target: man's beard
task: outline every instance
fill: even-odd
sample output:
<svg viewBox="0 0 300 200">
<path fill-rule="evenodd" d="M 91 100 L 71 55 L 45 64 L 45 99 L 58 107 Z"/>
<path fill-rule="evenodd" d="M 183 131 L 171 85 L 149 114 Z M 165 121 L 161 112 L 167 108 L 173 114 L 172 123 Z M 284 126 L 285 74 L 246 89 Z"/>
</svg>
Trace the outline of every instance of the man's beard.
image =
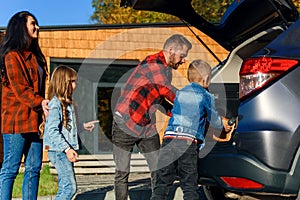
<svg viewBox="0 0 300 200">
<path fill-rule="evenodd" d="M 169 59 L 169 66 L 176 70 L 178 69 L 179 65 L 183 64 L 182 63 L 181 61 L 176 63 L 175 60 L 175 54 L 172 54 Z"/>
</svg>

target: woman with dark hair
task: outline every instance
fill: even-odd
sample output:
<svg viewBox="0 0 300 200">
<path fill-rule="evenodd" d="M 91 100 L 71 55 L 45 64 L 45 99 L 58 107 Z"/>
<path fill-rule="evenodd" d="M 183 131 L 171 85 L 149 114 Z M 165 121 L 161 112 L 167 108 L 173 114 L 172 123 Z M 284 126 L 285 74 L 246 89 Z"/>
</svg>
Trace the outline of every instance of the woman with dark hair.
<svg viewBox="0 0 300 200">
<path fill-rule="evenodd" d="M 23 11 L 15 14 L 9 21 L 4 38 L 0 47 L 0 61 L 2 85 L 1 112 L 2 121 L 1 122 L 1 132 L 3 137 L 4 149 L 4 159 L 0 175 L 0 200 L 7 200 L 12 198 L 12 188 L 20 166 L 23 157 L 24 155 L 24 164 L 25 168 L 22 191 L 22 198 L 28 200 L 36 200 L 37 198 L 39 179 L 42 161 L 42 141 L 39 136 L 39 125 L 42 121 L 43 110 L 49 110 L 48 103 L 50 101 L 45 99 L 45 84 L 48 73 L 45 58 L 39 46 L 38 41 L 39 26 L 36 18 L 29 12 Z"/>
</svg>

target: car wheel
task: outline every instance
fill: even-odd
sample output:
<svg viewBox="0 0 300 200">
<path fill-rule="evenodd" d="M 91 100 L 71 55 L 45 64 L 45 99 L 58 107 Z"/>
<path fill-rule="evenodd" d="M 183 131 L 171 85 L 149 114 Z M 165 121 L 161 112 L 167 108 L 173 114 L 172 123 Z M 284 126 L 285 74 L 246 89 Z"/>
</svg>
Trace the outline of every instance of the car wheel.
<svg viewBox="0 0 300 200">
<path fill-rule="evenodd" d="M 203 186 L 203 188 L 205 195 L 207 199 L 208 200 L 227 200 L 230 198 L 226 198 L 224 194 L 225 194 L 224 190 L 222 188 L 213 186 Z"/>
</svg>

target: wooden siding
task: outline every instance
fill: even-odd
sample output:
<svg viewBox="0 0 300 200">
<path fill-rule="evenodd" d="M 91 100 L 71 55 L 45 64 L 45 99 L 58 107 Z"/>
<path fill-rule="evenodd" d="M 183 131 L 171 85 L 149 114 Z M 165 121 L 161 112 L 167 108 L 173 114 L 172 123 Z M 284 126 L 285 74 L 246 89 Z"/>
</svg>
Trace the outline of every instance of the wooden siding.
<svg viewBox="0 0 300 200">
<path fill-rule="evenodd" d="M 186 72 L 188 64 L 195 59 L 204 59 L 214 67 L 217 63 L 217 62 L 204 48 L 195 38 L 186 26 L 158 26 L 142 26 L 133 28 L 125 25 L 118 27 L 115 26 L 110 28 L 109 26 L 89 29 L 88 25 L 84 27 L 69 29 L 66 27 L 56 28 L 54 29 L 41 27 L 39 39 L 41 48 L 46 57 L 49 68 L 51 58 L 65 58 L 72 59 L 77 58 L 84 59 L 88 58 L 117 59 L 136 59 L 140 60 L 144 59 L 147 55 L 155 53 L 162 49 L 164 41 L 170 36 L 178 33 L 184 35 L 192 42 L 193 46 L 187 57 L 187 62 L 177 70 L 180 72 L 173 75 L 173 83 L 176 87 L 180 88 L 186 84 Z M 227 51 L 218 45 L 215 41 L 196 29 L 192 27 L 193 30 L 221 60 L 225 59 L 228 55 Z M 158 113 L 158 130 L 161 136 L 166 124 L 166 117 Z M 0 142 L 0 161 L 1 163 L 3 158 L 2 141 L 2 136 Z M 44 161 L 48 161 L 47 153 L 44 151 Z M 4 34 L 0 32 L 0 37 Z"/>
</svg>

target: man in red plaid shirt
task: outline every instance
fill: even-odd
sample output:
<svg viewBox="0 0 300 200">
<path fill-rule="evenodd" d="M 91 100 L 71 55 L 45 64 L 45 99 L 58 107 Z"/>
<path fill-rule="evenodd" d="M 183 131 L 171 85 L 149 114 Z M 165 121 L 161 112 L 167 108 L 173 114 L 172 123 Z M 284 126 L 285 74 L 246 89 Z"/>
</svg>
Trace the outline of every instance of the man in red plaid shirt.
<svg viewBox="0 0 300 200">
<path fill-rule="evenodd" d="M 174 34 L 164 42 L 163 50 L 153 55 L 147 56 L 135 69 L 127 81 L 117 102 L 114 113 L 114 121 L 112 133 L 112 139 L 114 146 L 113 152 L 116 165 L 115 182 L 115 196 L 117 200 L 127 200 L 128 196 L 128 182 L 131 154 L 135 144 L 144 155 L 147 161 L 151 174 L 151 183 L 153 183 L 155 176 L 155 171 L 157 160 L 158 151 L 160 146 L 159 136 L 157 132 L 155 114 L 157 109 L 170 116 L 172 105 L 168 102 L 173 102 L 175 98 L 176 88 L 171 85 L 172 77 L 172 69 L 177 69 L 184 62 L 189 50 L 192 48 L 192 44 L 183 36 L 179 34 Z"/>
</svg>

